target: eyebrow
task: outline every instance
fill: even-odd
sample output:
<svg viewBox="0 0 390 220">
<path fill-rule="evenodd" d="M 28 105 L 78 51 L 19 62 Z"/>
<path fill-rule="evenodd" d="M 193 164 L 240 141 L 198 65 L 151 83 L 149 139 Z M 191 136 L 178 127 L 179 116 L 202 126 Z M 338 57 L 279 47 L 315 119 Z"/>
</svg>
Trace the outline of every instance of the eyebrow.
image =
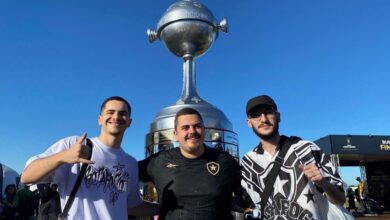
<svg viewBox="0 0 390 220">
<path fill-rule="evenodd" d="M 103 112 L 116 112 L 117 111 L 121 113 L 127 113 L 128 115 L 128 111 L 126 110 L 118 110 L 112 109 L 108 109 Z"/>
<path fill-rule="evenodd" d="M 203 123 L 201 122 L 197 122 L 199 123 L 191 124 L 186 124 L 179 126 L 181 127 L 185 127 L 198 126 L 203 126 Z"/>
</svg>

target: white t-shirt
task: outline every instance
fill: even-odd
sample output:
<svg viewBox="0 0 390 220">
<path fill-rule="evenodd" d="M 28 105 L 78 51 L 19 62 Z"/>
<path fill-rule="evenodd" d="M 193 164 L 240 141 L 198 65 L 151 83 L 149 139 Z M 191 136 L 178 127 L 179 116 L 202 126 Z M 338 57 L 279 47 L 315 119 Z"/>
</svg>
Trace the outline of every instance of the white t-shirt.
<svg viewBox="0 0 390 220">
<path fill-rule="evenodd" d="M 111 148 L 105 145 L 96 137 L 91 139 L 93 147 L 91 160 L 96 162 L 88 166 L 85 176 L 76 194 L 75 199 L 69 211 L 69 215 L 68 219 L 93 220 L 100 219 L 113 219 L 117 220 L 124 219 L 128 219 L 127 212 L 127 208 L 136 207 L 142 203 L 139 190 L 138 181 L 138 165 L 136 159 L 124 152 L 122 148 L 116 149 Z M 47 181 L 56 183 L 61 197 L 61 209 L 63 209 L 70 193 L 73 188 L 82 164 L 64 164 L 54 171 Z M 28 160 L 26 166 L 34 160 L 52 155 L 70 148 L 76 142 L 79 137 L 75 136 L 71 136 L 58 141 L 43 153 L 33 157 Z"/>
</svg>

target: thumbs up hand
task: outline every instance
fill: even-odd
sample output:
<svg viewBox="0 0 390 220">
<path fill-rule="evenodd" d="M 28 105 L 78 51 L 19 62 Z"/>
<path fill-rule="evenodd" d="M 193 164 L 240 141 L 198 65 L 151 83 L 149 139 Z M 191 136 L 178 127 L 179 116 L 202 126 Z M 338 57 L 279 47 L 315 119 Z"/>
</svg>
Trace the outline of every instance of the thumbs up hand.
<svg viewBox="0 0 390 220">
<path fill-rule="evenodd" d="M 65 163 L 71 163 L 69 164 L 78 163 L 92 164 L 95 162 L 88 159 L 90 155 L 91 151 L 90 151 L 89 147 L 84 144 L 87 134 L 83 133 L 81 137 L 78 139 L 76 143 L 72 145 L 69 149 L 63 152 L 62 158 Z"/>
</svg>

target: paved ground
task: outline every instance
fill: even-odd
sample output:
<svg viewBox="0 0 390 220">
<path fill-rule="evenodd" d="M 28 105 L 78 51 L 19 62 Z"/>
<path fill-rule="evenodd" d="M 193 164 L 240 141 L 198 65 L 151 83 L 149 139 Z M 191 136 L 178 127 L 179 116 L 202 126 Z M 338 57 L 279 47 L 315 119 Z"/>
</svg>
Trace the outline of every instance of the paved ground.
<svg viewBox="0 0 390 220">
<path fill-rule="evenodd" d="M 390 220 L 390 213 L 384 213 L 386 214 L 382 214 L 378 216 L 368 216 L 356 217 L 356 220 Z"/>
</svg>

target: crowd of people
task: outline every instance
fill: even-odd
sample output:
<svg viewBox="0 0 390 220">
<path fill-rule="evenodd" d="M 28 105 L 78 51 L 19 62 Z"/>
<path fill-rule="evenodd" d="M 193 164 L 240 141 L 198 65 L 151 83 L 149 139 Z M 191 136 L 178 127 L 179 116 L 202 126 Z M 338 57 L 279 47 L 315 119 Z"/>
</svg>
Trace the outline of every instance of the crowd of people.
<svg viewBox="0 0 390 220">
<path fill-rule="evenodd" d="M 57 219 L 58 215 L 61 210 L 60 204 L 59 195 L 57 191 L 57 184 L 40 184 L 43 186 L 41 191 L 37 190 L 31 191 L 29 186 L 25 185 L 19 191 L 15 184 L 11 184 L 6 186 L 3 197 L 1 202 L 3 207 L 1 212 L 0 219 L 3 220 L 52 220 Z"/>
<path fill-rule="evenodd" d="M 88 139 L 86 132 L 80 136 L 70 136 L 57 141 L 44 152 L 29 159 L 20 180 L 25 185 L 46 182 L 55 183 L 48 186 L 37 204 L 28 206 L 30 210 L 19 208 L 27 204 L 21 197 L 30 198 L 31 205 L 35 193 L 21 190 L 17 192 L 15 186 L 8 186 L 3 202 L 6 207 L 1 217 L 5 219 L 22 219 L 26 215 L 34 215 L 41 219 L 127 219 L 131 216 L 159 216 L 159 219 L 234 219 L 232 211 L 240 213 L 251 213 L 251 218 L 262 219 L 327 219 L 323 208 L 328 202 L 341 207 L 345 201 L 342 180 L 329 159 L 315 143 L 295 137 L 287 137 L 279 133 L 281 114 L 274 100 L 266 94 L 249 99 L 246 106 L 247 124 L 259 140 L 259 144 L 244 156 L 240 162 L 223 150 L 204 145 L 205 129 L 202 115 L 194 108 L 184 108 L 177 112 L 174 121 L 174 138 L 179 144 L 178 148 L 168 149 L 152 155 L 144 160 L 139 161 L 124 151 L 121 145 L 124 134 L 131 124 L 131 106 L 126 100 L 118 96 L 110 97 L 103 101 L 98 118 L 100 129 L 99 136 Z M 157 190 L 158 202 L 152 202 L 142 199 L 139 189 L 139 180 L 153 183 Z"/>
</svg>

